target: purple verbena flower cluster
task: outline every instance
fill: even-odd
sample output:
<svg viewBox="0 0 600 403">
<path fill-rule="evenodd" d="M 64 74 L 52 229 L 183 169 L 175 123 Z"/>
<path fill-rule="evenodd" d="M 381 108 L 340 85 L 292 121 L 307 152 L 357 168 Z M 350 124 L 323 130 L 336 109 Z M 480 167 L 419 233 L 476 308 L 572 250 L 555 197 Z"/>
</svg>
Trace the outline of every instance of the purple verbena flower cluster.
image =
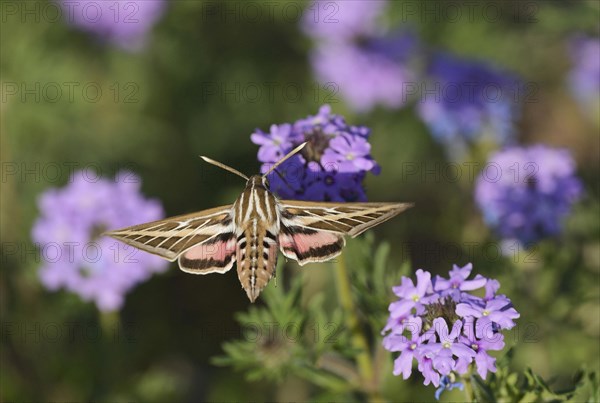
<svg viewBox="0 0 600 403">
<path fill-rule="evenodd" d="M 567 149 L 555 149 L 542 145 L 523 148 L 514 147 L 495 153 L 488 162 L 489 169 L 484 169 L 478 178 L 475 191 L 475 198 L 487 224 L 492 228 L 505 240 L 516 240 L 525 247 L 546 237 L 556 236 L 560 234 L 563 220 L 570 212 L 572 206 L 582 193 L 582 184 L 575 174 L 575 164 Z"/>
<path fill-rule="evenodd" d="M 598 110 L 600 106 L 600 39 L 580 36 L 573 39 L 570 44 L 570 49 L 571 59 L 574 65 L 569 75 L 568 80 L 570 88 L 575 97 L 583 108 L 598 116 Z"/>
<path fill-rule="evenodd" d="M 386 0 L 374 0 L 362 1 L 331 1 L 325 2 L 313 1 L 304 14 L 304 18 L 302 22 L 303 31 L 308 35 L 316 39 L 323 39 L 341 42 L 354 38 L 375 35 L 379 28 L 378 19 L 385 11 L 388 5 Z"/>
<path fill-rule="evenodd" d="M 270 167 L 295 147 L 304 142 L 308 143 L 302 151 L 279 166 L 276 171 L 269 175 L 271 190 L 283 198 L 303 200 L 326 201 L 366 201 L 366 196 L 362 182 L 367 172 L 378 173 L 379 167 L 370 155 L 371 147 L 368 140 L 371 131 L 367 127 L 348 125 L 342 116 L 332 114 L 329 105 L 323 105 L 316 115 L 299 120 L 292 124 L 272 125 L 268 134 L 258 129 L 251 136 L 251 140 L 260 147 L 258 154 L 259 161 L 263 163 L 261 172 L 267 172 Z"/>
<path fill-rule="evenodd" d="M 514 129 L 513 124 L 518 114 L 519 82 L 508 74 L 498 71 L 491 66 L 483 63 L 460 59 L 445 53 L 438 53 L 432 60 L 428 69 L 429 82 L 427 86 L 429 91 L 423 91 L 417 109 L 420 116 L 427 125 L 436 139 L 450 149 L 450 154 L 462 155 L 469 144 L 478 141 L 484 140 L 503 145 L 512 142 Z"/>
<path fill-rule="evenodd" d="M 42 284 L 48 289 L 53 291 L 62 288 L 79 295 L 83 300 L 95 302 L 101 311 L 115 311 L 124 304 L 124 295 L 137 284 L 146 280 L 155 272 L 167 269 L 168 262 L 156 256 L 145 253 L 107 237 L 99 236 L 106 230 L 117 229 L 144 222 L 160 219 L 164 217 L 162 206 L 158 201 L 145 199 L 140 192 L 140 179 L 131 172 L 119 172 L 114 181 L 97 178 L 84 170 L 73 173 L 67 186 L 61 189 L 49 189 L 40 196 L 38 203 L 41 214 L 33 226 L 32 237 L 41 250 L 44 262 L 39 274 Z"/>
<path fill-rule="evenodd" d="M 311 63 L 319 81 L 333 85 L 353 109 L 360 112 L 367 112 L 379 104 L 389 108 L 398 108 L 406 104 L 406 83 L 413 80 L 414 76 L 407 64 L 414 53 L 416 42 L 415 36 L 407 32 L 399 31 L 389 32 L 381 30 L 381 25 L 378 21 L 385 11 L 387 5 L 387 1 L 336 1 L 328 2 L 314 1 L 308 10 L 303 21 L 304 32 L 315 39 L 316 46 L 311 55 Z"/>
<path fill-rule="evenodd" d="M 496 294 L 499 287 L 498 281 L 478 275 L 469 280 L 473 265 L 468 264 L 462 268 L 454 265 L 447 278 L 436 276 L 433 280 L 430 272 L 419 269 L 416 273 L 417 280 L 416 285 L 411 278 L 403 277 L 401 285 L 393 288 L 394 293 L 400 298 L 389 305 L 390 317 L 382 333 L 386 335 L 383 340 L 384 349 L 400 353 L 394 364 L 394 375 L 402 375 L 405 380 L 411 375 L 414 361 L 416 360 L 418 370 L 424 375 L 424 385 L 430 384 L 448 389 L 457 385 L 448 381 L 465 374 L 474 366 L 481 377 L 485 379 L 488 371 L 496 372 L 495 359 L 489 355 L 487 351 L 497 351 L 504 348 L 504 340 L 501 330 L 512 328 L 515 324 L 513 320 L 520 316 L 506 296 Z M 481 289 L 486 290 L 483 297 L 476 296 L 470 292 Z"/>
<path fill-rule="evenodd" d="M 138 51 L 145 45 L 148 33 L 164 12 L 167 4 L 165 0 L 121 0 L 103 1 L 81 0 L 77 1 L 59 0 L 64 11 L 64 15 L 68 17 L 68 22 L 94 34 L 104 40 L 111 42 L 128 51 Z"/>
</svg>

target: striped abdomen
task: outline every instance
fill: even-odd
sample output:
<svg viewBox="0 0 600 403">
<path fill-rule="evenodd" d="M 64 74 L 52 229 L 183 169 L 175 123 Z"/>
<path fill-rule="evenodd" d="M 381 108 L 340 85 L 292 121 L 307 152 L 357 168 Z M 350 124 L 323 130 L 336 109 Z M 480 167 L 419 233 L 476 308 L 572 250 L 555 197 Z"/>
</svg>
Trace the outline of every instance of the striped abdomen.
<svg viewBox="0 0 600 403">
<path fill-rule="evenodd" d="M 237 239 L 236 254 L 238 279 L 250 299 L 253 303 L 274 274 L 277 258 L 278 249 L 277 236 L 279 232 L 279 215 L 277 201 L 273 195 L 265 188 L 262 177 L 253 177 L 234 205 L 234 209 Z"/>
</svg>

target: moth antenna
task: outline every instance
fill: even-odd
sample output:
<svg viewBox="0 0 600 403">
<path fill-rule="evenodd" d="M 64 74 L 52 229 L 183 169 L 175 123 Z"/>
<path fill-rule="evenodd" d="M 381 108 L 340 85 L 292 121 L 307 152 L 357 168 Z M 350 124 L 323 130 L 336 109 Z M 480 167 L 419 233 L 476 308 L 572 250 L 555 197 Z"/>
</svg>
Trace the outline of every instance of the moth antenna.
<svg viewBox="0 0 600 403">
<path fill-rule="evenodd" d="M 280 178 L 285 184 L 288 188 L 294 192 L 295 192 L 295 190 L 289 183 L 285 178 L 278 170 L 274 170 L 274 171 Z"/>
<path fill-rule="evenodd" d="M 267 176 L 281 164 L 294 155 L 304 148 L 308 142 L 304 142 L 297 147 L 291 151 L 285 156 L 274 164 L 269 170 L 269 171 L 264 174 L 263 177 Z"/>
<path fill-rule="evenodd" d="M 208 163 L 216 166 L 235 174 L 243 178 L 247 181 L 250 179 L 245 175 L 237 170 L 224 164 L 214 160 L 205 156 L 200 156 L 204 161 Z"/>
</svg>

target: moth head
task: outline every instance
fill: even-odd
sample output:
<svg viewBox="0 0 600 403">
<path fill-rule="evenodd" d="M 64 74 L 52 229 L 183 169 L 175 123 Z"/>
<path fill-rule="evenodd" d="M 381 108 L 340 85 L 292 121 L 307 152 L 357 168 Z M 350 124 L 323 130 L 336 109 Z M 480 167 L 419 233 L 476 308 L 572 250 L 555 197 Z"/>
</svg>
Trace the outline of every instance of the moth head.
<svg viewBox="0 0 600 403">
<path fill-rule="evenodd" d="M 267 177 L 266 176 L 258 175 L 253 175 L 248 179 L 247 184 L 246 186 L 249 187 L 253 186 L 256 188 L 263 188 L 268 190 L 269 188 L 269 182 Z"/>
</svg>

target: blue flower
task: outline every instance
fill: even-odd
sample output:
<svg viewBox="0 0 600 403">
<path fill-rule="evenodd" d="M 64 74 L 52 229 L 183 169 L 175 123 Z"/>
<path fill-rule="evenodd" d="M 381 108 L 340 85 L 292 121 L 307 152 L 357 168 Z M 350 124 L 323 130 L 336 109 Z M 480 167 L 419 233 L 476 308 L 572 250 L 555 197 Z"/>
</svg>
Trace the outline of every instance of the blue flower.
<svg viewBox="0 0 600 403">
<path fill-rule="evenodd" d="M 582 184 L 575 174 L 575 163 L 566 149 L 555 149 L 542 145 L 537 145 L 526 148 L 515 147 L 496 153 L 490 158 L 488 165 L 491 169 L 484 169 L 478 178 L 475 191 L 475 198 L 487 224 L 505 240 L 517 240 L 525 247 L 544 238 L 559 235 L 562 229 L 562 221 L 569 215 L 572 206 L 582 195 Z"/>
<path fill-rule="evenodd" d="M 428 69 L 429 81 L 420 91 L 422 95 L 418 105 L 418 113 L 438 141 L 450 148 L 450 154 L 461 155 L 470 143 L 486 139 L 501 145 L 511 143 L 513 136 L 513 125 L 518 113 L 518 80 L 505 73 L 500 72 L 486 64 L 462 59 L 440 52 L 433 59 Z"/>
<path fill-rule="evenodd" d="M 440 385 L 438 389 L 436 390 L 435 395 L 435 399 L 438 400 L 440 399 L 442 393 L 447 390 L 451 390 L 455 388 L 457 388 L 461 390 L 461 392 L 464 388 L 464 385 L 460 382 L 453 382 L 451 381 L 449 376 L 443 376 L 440 381 Z"/>
<path fill-rule="evenodd" d="M 263 163 L 261 172 L 267 172 L 273 164 L 299 144 L 305 142 L 309 143 L 302 151 L 279 166 L 277 170 L 269 175 L 271 190 L 281 198 L 320 201 L 366 201 L 366 195 L 362 183 L 367 172 L 378 173 L 379 167 L 370 155 L 370 145 L 367 141 L 371 131 L 363 126 L 349 126 L 342 117 L 331 113 L 331 108 L 325 104 L 316 115 L 301 119 L 292 124 L 272 125 L 269 133 L 258 130 L 251 135 L 251 141 L 261 146 L 258 153 L 258 160 Z"/>
<path fill-rule="evenodd" d="M 164 216 L 162 207 L 158 201 L 145 199 L 140 192 L 140 179 L 131 173 L 120 172 L 113 181 L 105 180 L 89 181 L 84 172 L 75 172 L 67 186 L 61 189 L 50 189 L 41 195 L 38 203 L 41 214 L 33 226 L 32 237 L 41 249 L 44 262 L 39 274 L 42 283 L 49 291 L 64 288 L 79 295 L 83 300 L 95 302 L 98 308 L 103 311 L 117 310 L 123 305 L 125 294 L 138 284 L 148 279 L 153 273 L 165 270 L 169 264 L 159 257 L 136 250 L 106 237 L 99 236 L 103 231 L 160 219 Z"/>
</svg>

